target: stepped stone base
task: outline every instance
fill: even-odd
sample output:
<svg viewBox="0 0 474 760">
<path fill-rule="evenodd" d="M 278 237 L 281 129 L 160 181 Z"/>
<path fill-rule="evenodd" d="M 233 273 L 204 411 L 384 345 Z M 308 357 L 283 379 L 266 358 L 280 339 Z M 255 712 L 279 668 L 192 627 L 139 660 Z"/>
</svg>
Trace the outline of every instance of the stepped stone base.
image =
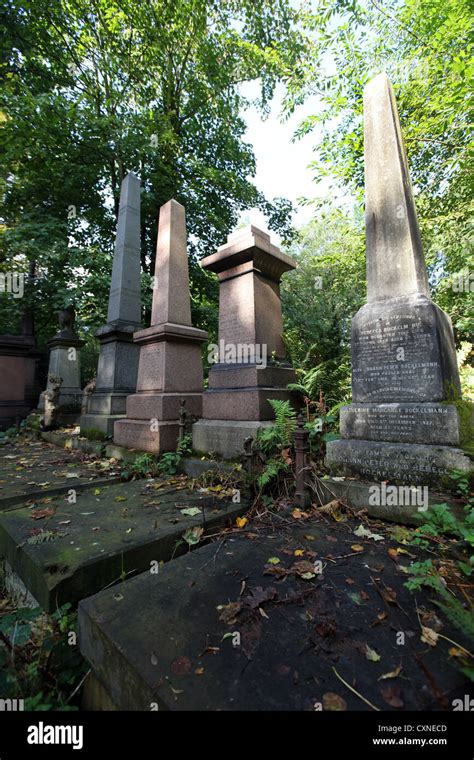
<svg viewBox="0 0 474 760">
<path fill-rule="evenodd" d="M 179 432 L 179 426 L 177 421 L 155 421 L 152 431 L 150 420 L 125 419 L 121 419 L 114 424 L 114 443 L 120 446 L 158 454 L 163 452 L 175 450 L 177 445 Z"/>
<path fill-rule="evenodd" d="M 269 402 L 269 398 L 283 401 L 288 400 L 290 396 L 289 392 L 282 388 L 242 388 L 238 389 L 207 390 L 203 395 L 203 417 L 207 420 L 233 420 L 237 421 L 244 420 L 252 421 L 273 420 L 276 415 Z"/>
<path fill-rule="evenodd" d="M 125 415 L 115 415 L 93 414 L 89 414 L 85 415 L 81 415 L 80 422 L 81 431 L 91 429 L 98 430 L 104 433 L 105 435 L 113 437 L 114 431 L 114 426 L 115 422 L 125 418 Z"/>
<path fill-rule="evenodd" d="M 247 420 L 217 420 L 201 419 L 193 425 L 192 431 L 193 439 L 193 450 L 204 453 L 214 452 L 225 458 L 234 458 L 242 455 L 244 448 L 244 440 L 249 436 L 256 438 L 259 429 L 271 426 L 272 422 L 253 421 Z"/>
<path fill-rule="evenodd" d="M 386 403 L 354 404 L 342 408 L 340 414 L 340 431 L 344 439 L 358 439 L 431 444 L 452 445 L 459 445 L 459 421 L 455 405 L 431 402 L 429 403 Z"/>
<path fill-rule="evenodd" d="M 381 481 L 388 480 L 396 484 L 425 485 L 436 485 L 443 486 L 450 473 L 453 469 L 461 470 L 469 474 L 473 471 L 472 463 L 462 450 L 447 446 L 381 442 L 350 439 L 327 442 L 326 462 L 333 475 L 356 476 L 369 480 Z"/>
<path fill-rule="evenodd" d="M 202 393 L 152 393 L 146 393 L 134 394 L 127 398 L 126 410 L 128 419 L 149 420 L 155 418 L 166 421 L 172 420 L 176 421 L 179 417 L 181 402 L 185 401 L 186 412 L 196 417 L 200 417 L 202 413 Z"/>
</svg>

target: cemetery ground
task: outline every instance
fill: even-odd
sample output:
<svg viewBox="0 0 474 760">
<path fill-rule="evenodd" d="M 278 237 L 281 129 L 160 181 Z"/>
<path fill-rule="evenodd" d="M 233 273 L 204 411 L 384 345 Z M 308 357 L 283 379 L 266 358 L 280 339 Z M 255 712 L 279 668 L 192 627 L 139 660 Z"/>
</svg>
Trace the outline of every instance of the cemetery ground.
<svg viewBox="0 0 474 760">
<path fill-rule="evenodd" d="M 211 473 L 204 468 L 193 477 L 171 472 L 180 463 L 168 457 L 168 470 L 149 478 L 146 467 L 97 454 L 61 449 L 39 438 L 18 437 L 0 448 L 0 553 L 6 557 L 0 602 L 0 673 L 2 697 L 25 700 L 25 710 L 125 709 L 144 710 L 386 710 L 390 711 L 467 709 L 464 702 L 472 698 L 472 599 L 474 584 L 465 572 L 468 559 L 463 541 L 445 514 L 445 524 L 411 527 L 369 518 L 367 509 L 353 510 L 337 499 L 299 509 L 285 492 L 256 497 L 243 488 L 240 501 L 231 500 L 242 479 L 242 467 Z M 21 575 L 44 609 L 30 597 L 22 597 Z M 468 501 L 458 493 L 460 507 Z"/>
</svg>

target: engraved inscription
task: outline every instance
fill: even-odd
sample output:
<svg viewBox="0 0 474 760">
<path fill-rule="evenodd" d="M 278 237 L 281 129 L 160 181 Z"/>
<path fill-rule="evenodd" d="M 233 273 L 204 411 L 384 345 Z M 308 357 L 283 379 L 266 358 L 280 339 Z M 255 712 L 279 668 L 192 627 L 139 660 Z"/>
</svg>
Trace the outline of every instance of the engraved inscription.
<svg viewBox="0 0 474 760">
<path fill-rule="evenodd" d="M 447 445 L 458 445 L 459 439 L 457 414 L 454 407 L 440 404 L 400 405 L 402 404 L 370 405 L 355 404 L 341 411 L 341 432 L 344 437 L 401 442 L 437 443 Z"/>
<path fill-rule="evenodd" d="M 435 329 L 429 320 L 423 318 L 420 313 L 393 313 L 386 316 L 359 322 L 354 329 L 352 339 L 353 387 L 355 400 L 366 401 L 434 400 L 442 397 L 441 367 Z"/>
</svg>

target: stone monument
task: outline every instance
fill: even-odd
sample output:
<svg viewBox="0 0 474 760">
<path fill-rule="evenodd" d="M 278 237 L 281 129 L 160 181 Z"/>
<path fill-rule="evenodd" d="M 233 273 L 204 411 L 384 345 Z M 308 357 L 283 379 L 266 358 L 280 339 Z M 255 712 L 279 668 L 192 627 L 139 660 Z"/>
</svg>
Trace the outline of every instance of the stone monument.
<svg viewBox="0 0 474 760">
<path fill-rule="evenodd" d="M 126 416 L 126 397 L 135 392 L 137 378 L 139 347 L 133 341 L 133 333 L 141 328 L 140 259 L 140 179 L 131 171 L 122 182 L 112 276 L 109 298 L 107 323 L 95 333 L 101 344 L 98 364 L 96 386 L 88 401 L 87 412 L 81 415 L 81 430 L 93 428 L 113 437 L 113 422 Z"/>
<path fill-rule="evenodd" d="M 203 394 L 203 418 L 193 425 L 193 449 L 204 452 L 214 451 L 225 458 L 242 454 L 245 439 L 249 436 L 255 437 L 259 427 L 270 424 L 275 415 L 268 399 L 290 399 L 287 384 L 295 381 L 295 372 L 285 358 L 280 293 L 280 280 L 283 273 L 296 268 L 296 262 L 271 243 L 268 234 L 251 225 L 230 235 L 227 243 L 220 247 L 217 252 L 201 261 L 202 267 L 217 274 L 220 282 L 219 319 L 219 344 L 216 348 L 215 364 L 209 371 L 209 390 Z"/>
<path fill-rule="evenodd" d="M 354 317 L 352 324 L 352 404 L 341 410 L 341 439 L 327 444 L 327 463 L 334 474 L 356 475 L 368 480 L 389 480 L 396 483 L 441 485 L 451 469 L 470 470 L 470 461 L 457 446 L 459 442 L 459 426 L 457 410 L 453 401 L 461 395 L 451 319 L 431 301 L 423 252 L 396 103 L 391 85 L 385 73 L 368 82 L 364 95 L 365 141 L 365 196 L 367 283 L 367 302 Z"/>
<path fill-rule="evenodd" d="M 35 350 L 35 344 L 33 338 L 28 336 L 4 334 L 0 336 L 0 430 L 7 428 L 26 416 L 32 407 L 26 396 L 26 390 L 28 378 L 28 372 L 31 367 L 31 363 L 28 358 L 31 352 Z"/>
<path fill-rule="evenodd" d="M 201 346 L 207 339 L 207 332 L 192 327 L 189 285 L 185 208 L 173 199 L 160 208 L 151 326 L 134 334 L 134 341 L 140 349 L 138 375 L 136 393 L 128 397 L 126 406 L 127 418 L 116 422 L 114 428 L 114 443 L 128 447 L 158 453 L 174 450 L 178 442 L 180 407 L 184 400 L 189 414 L 199 417 L 202 411 L 202 399 L 203 377 Z"/>
<path fill-rule="evenodd" d="M 60 331 L 46 343 L 50 351 L 48 375 L 57 376 L 62 379 L 58 403 L 58 407 L 71 406 L 76 406 L 80 408 L 82 398 L 80 364 L 80 349 L 84 344 L 75 331 L 75 311 L 73 305 L 69 305 L 60 311 L 58 315 L 59 319 Z M 42 394 L 40 401 L 39 408 L 44 410 L 44 395 Z M 48 392 L 49 381 L 46 390 Z"/>
<path fill-rule="evenodd" d="M 29 308 L 25 307 L 22 316 L 21 335 L 0 334 L 0 430 L 7 428 L 24 418 L 37 405 L 40 391 L 38 380 L 38 364 L 42 354 L 37 348 L 34 336 L 33 319 Z"/>
</svg>

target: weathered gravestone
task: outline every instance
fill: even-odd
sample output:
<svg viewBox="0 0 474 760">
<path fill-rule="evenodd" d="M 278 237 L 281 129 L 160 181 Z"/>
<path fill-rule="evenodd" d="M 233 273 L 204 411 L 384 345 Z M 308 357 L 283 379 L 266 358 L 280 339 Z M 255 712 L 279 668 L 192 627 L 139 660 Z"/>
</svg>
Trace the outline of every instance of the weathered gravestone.
<svg viewBox="0 0 474 760">
<path fill-rule="evenodd" d="M 229 236 L 227 243 L 219 248 L 217 252 L 201 261 L 201 267 L 218 274 L 220 284 L 219 319 L 219 343 L 211 360 L 216 362 L 209 371 L 209 390 L 203 394 L 203 418 L 193 425 L 193 449 L 204 452 L 216 452 L 224 457 L 231 457 L 242 452 L 245 439 L 256 434 L 259 428 L 275 417 L 268 399 L 286 400 L 291 396 L 286 389 L 287 384 L 295 380 L 295 372 L 285 358 L 280 293 L 280 280 L 283 273 L 296 268 L 296 262 L 271 243 L 269 235 L 252 225 Z"/>
<path fill-rule="evenodd" d="M 59 312 L 59 320 L 60 330 L 47 344 L 50 351 L 48 376 L 59 376 L 62 380 L 58 403 L 59 407 L 77 407 L 79 412 L 82 397 L 80 373 L 80 349 L 84 344 L 75 331 L 75 312 L 74 307 L 70 305 Z M 44 394 L 40 399 L 39 408 L 44 410 Z M 46 390 L 48 391 L 49 383 Z"/>
<path fill-rule="evenodd" d="M 189 414 L 200 417 L 202 409 L 203 371 L 202 366 L 201 345 L 207 338 L 207 332 L 192 327 L 189 285 L 185 214 L 185 208 L 173 199 L 160 208 L 151 326 L 134 334 L 134 340 L 140 349 L 138 376 L 136 393 L 127 398 L 127 418 L 116 422 L 114 428 L 114 443 L 128 447 L 158 453 L 175 449 L 178 439 L 180 406 L 184 399 Z"/>
<path fill-rule="evenodd" d="M 368 480 L 383 480 L 411 484 L 441 484 L 451 469 L 470 470 L 470 461 L 457 446 L 459 442 L 459 424 L 456 406 L 446 401 L 461 396 L 451 319 L 431 301 L 424 258 L 406 157 L 393 90 L 386 74 L 380 74 L 367 85 L 364 98 L 367 289 L 367 304 L 359 310 L 352 322 L 352 405 L 341 409 L 341 439 L 327 444 L 327 462 L 333 473 L 361 476 Z"/>
<path fill-rule="evenodd" d="M 93 428 L 112 436 L 114 422 L 126 415 L 126 397 L 135 392 L 137 376 L 139 348 L 133 340 L 133 333 L 141 328 L 140 261 L 140 179 L 131 171 L 124 179 L 122 183 L 113 268 L 109 299 L 107 324 L 101 327 L 96 333 L 101 345 L 98 365 L 96 387 L 88 399 L 87 412 L 81 415 L 81 430 Z"/>
<path fill-rule="evenodd" d="M 34 371 L 36 361 L 28 357 L 36 350 L 33 336 L 0 334 L 0 429 L 8 428 L 14 423 L 27 415 L 32 406 L 27 397 L 27 385 L 30 374 Z"/>
<path fill-rule="evenodd" d="M 34 336 L 34 328 L 31 310 L 27 306 L 23 310 L 21 335 L 14 335 L 6 334 L 0 335 L 0 430 L 7 428 L 27 415 L 29 411 L 37 405 L 40 390 L 37 375 L 38 364 L 42 354 L 37 348 Z"/>
</svg>

